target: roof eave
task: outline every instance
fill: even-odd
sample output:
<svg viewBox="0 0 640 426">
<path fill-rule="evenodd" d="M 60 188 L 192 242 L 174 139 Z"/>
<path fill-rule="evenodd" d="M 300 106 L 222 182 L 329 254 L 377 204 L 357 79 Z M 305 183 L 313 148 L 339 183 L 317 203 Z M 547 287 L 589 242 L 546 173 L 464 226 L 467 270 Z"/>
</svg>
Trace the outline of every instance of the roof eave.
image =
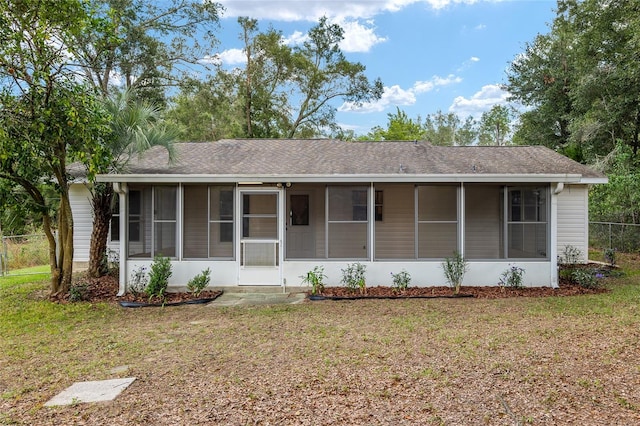
<svg viewBox="0 0 640 426">
<path fill-rule="evenodd" d="M 404 183 L 429 182 L 451 182 L 456 183 L 463 182 L 478 183 L 515 182 L 530 183 L 553 182 L 576 183 L 607 183 L 607 178 L 585 178 L 578 174 L 479 174 L 353 174 L 279 175 L 246 174 L 242 175 L 218 174 L 214 175 L 208 174 L 120 174 L 98 175 L 96 181 L 103 182 L 156 183 L 174 183 L 178 182 L 189 183 L 233 182 L 237 183 L 248 182 L 274 183 L 291 182 L 309 183 L 314 182 L 330 183 L 347 182 L 373 182 Z"/>
</svg>

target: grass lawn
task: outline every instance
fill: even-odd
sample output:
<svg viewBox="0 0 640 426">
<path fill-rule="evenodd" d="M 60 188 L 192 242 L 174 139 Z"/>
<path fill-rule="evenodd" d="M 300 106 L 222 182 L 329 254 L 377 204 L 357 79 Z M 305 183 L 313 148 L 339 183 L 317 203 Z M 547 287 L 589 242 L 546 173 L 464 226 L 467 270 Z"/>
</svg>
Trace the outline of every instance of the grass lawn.
<svg viewBox="0 0 640 426">
<path fill-rule="evenodd" d="M 310 302 L 298 305 L 221 308 L 194 305 L 166 308 L 123 309 L 114 304 L 55 304 L 47 301 L 47 282 L 31 276 L 0 278 L 0 424 L 307 424 L 368 424 L 539 425 L 640 424 L 640 259 L 627 257 L 621 260 L 627 275 L 607 281 L 613 292 L 588 296 L 497 299 L 374 300 Z M 43 403 L 76 381 L 109 379 L 134 376 L 138 379 L 113 402 L 46 408 Z"/>
</svg>

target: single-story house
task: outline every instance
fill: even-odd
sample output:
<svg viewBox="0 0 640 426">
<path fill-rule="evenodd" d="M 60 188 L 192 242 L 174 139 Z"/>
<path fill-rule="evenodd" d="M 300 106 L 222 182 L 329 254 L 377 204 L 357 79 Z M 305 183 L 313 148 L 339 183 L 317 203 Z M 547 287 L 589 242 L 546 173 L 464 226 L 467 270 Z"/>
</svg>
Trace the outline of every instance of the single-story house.
<svg viewBox="0 0 640 426">
<path fill-rule="evenodd" d="M 442 267 L 443 260 L 458 251 L 469 262 L 463 285 L 496 285 L 502 273 L 513 265 L 523 268 L 526 286 L 558 286 L 558 257 L 568 245 L 579 249 L 585 262 L 588 251 L 588 189 L 591 184 L 606 183 L 606 176 L 542 146 L 486 146 L 446 147 L 411 141 L 383 142 L 347 142 L 335 140 L 262 140 L 252 139 L 176 144 L 178 161 L 169 165 L 167 152 L 159 146 L 132 160 L 126 173 L 98 176 L 99 181 L 112 183 L 119 198 L 112 225 L 110 247 L 118 254 L 120 265 L 120 291 L 125 292 L 133 270 L 150 265 L 156 255 L 170 256 L 173 268 L 170 287 L 183 287 L 189 279 L 209 267 L 212 272 L 211 286 L 261 286 L 300 287 L 301 277 L 316 266 L 323 266 L 330 285 L 340 285 L 341 269 L 357 261 L 367 266 L 367 285 L 391 285 L 391 274 L 405 270 L 412 276 L 412 286 L 447 286 Z M 88 189 L 80 182 L 71 187 L 76 265 L 87 262 L 92 219 Z"/>
</svg>

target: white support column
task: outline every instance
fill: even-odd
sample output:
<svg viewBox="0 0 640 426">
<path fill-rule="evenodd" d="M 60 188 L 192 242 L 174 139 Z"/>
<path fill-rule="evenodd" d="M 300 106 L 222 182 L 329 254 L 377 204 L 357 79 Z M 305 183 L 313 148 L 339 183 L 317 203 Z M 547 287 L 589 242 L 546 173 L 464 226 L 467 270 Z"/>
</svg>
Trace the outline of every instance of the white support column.
<svg viewBox="0 0 640 426">
<path fill-rule="evenodd" d="M 458 246 L 459 244 L 458 251 L 464 259 L 466 257 L 465 250 L 465 190 L 464 183 L 461 183 L 458 189 L 458 213 L 457 211 L 458 219 Z"/>
<path fill-rule="evenodd" d="M 548 222 L 549 226 L 549 243 L 548 241 L 549 249 L 550 271 L 550 281 L 551 287 L 556 288 L 558 287 L 558 250 L 557 246 L 558 232 L 557 226 L 558 210 L 558 195 L 564 188 L 564 183 L 558 183 L 554 185 L 550 185 L 550 217 Z"/>
<path fill-rule="evenodd" d="M 119 234 L 120 238 L 119 245 L 119 287 L 118 296 L 121 296 L 126 293 L 127 265 L 128 254 L 127 249 L 127 242 L 129 241 L 128 230 L 128 193 L 128 188 L 126 183 L 114 182 L 113 186 L 115 191 L 119 198 Z"/>
<path fill-rule="evenodd" d="M 182 244 L 183 236 L 183 211 L 184 201 L 183 184 L 179 182 L 177 189 L 176 204 L 177 202 L 176 221 L 176 256 L 179 262 L 183 260 L 183 242 Z"/>
<path fill-rule="evenodd" d="M 375 231 L 375 191 L 374 184 L 375 183 L 371 182 L 369 192 L 369 208 L 368 215 L 369 221 L 368 225 L 369 235 L 369 240 L 367 254 L 368 252 L 368 261 L 374 261 Z"/>
</svg>

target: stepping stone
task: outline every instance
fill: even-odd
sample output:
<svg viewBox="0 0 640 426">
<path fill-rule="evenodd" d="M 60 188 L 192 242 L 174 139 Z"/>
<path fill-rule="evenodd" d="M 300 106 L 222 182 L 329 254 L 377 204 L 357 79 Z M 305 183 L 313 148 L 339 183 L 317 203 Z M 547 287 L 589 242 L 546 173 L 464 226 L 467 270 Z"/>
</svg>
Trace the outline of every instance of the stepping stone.
<svg viewBox="0 0 640 426">
<path fill-rule="evenodd" d="M 127 378 L 97 381 L 77 382 L 72 385 L 45 403 L 45 406 L 51 406 L 70 405 L 82 402 L 92 402 L 109 401 L 114 399 L 136 379 L 132 378 Z"/>
</svg>

